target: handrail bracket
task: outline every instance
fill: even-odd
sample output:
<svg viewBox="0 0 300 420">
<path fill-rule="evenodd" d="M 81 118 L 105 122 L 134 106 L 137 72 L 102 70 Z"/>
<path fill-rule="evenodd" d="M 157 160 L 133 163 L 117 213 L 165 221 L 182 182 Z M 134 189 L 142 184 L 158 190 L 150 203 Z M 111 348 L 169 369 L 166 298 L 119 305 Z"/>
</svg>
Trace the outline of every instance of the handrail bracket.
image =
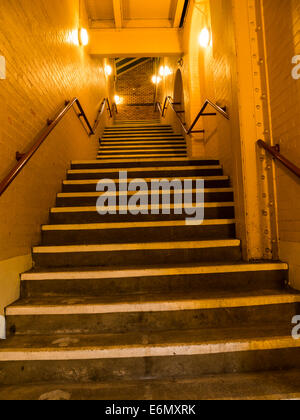
<svg viewBox="0 0 300 420">
<path fill-rule="evenodd" d="M 194 130 L 194 128 L 198 122 L 201 117 L 208 116 L 216 116 L 218 112 L 224 117 L 229 120 L 230 118 L 227 112 L 227 107 L 221 107 L 207 99 L 189 129 L 186 128 L 186 123 L 184 123 L 180 117 L 180 114 L 182 114 L 186 111 L 182 110 L 176 110 L 174 106 L 182 104 L 178 102 L 174 102 L 170 96 L 165 97 L 163 108 L 160 102 L 156 103 L 155 107 L 157 107 L 162 117 L 165 117 L 166 110 L 168 109 L 168 104 L 169 104 L 177 119 L 181 125 L 184 132 L 188 135 L 199 133 L 205 133 L 205 130 Z M 211 106 L 216 112 L 209 113 L 205 111 L 208 106 Z"/>
</svg>

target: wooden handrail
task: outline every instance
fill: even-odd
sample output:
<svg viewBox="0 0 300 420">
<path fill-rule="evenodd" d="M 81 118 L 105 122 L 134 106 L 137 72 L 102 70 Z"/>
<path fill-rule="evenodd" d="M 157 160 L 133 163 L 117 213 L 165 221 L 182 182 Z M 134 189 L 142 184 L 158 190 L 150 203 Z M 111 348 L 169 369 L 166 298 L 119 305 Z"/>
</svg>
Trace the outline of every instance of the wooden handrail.
<svg viewBox="0 0 300 420">
<path fill-rule="evenodd" d="M 104 98 L 102 102 L 98 111 L 97 116 L 94 122 L 93 131 L 97 131 L 96 130 L 99 124 L 101 118 L 103 114 L 105 109 L 105 105 L 107 105 L 107 110 L 111 119 L 113 116 L 114 111 L 117 115 L 118 114 L 118 110 L 117 106 L 115 102 L 111 106 L 108 98 Z"/>
<path fill-rule="evenodd" d="M 298 177 L 300 178 L 300 168 L 295 165 L 281 154 L 280 151 L 280 147 L 279 145 L 273 146 L 268 145 L 265 141 L 261 140 L 257 140 L 257 144 L 264 149 L 269 153 L 276 159 L 279 161 L 288 169 L 294 174 Z"/>
<path fill-rule="evenodd" d="M 36 139 L 33 145 L 28 152 L 24 153 L 16 152 L 16 158 L 18 162 L 5 178 L 1 181 L 0 186 L 0 196 L 2 195 L 13 181 L 27 164 L 40 147 L 63 118 L 75 105 L 79 108 L 79 113 L 76 112 L 76 114 L 79 119 L 83 118 L 87 126 L 89 131 L 87 134 L 91 136 L 95 134 L 95 131 L 92 127 L 88 119 L 78 98 L 74 98 L 70 101 L 66 101 L 63 109 L 57 114 L 53 120 L 48 120 L 47 125 Z M 95 122 L 98 126 L 98 117 Z M 112 113 L 109 114 L 112 116 Z"/>
<path fill-rule="evenodd" d="M 157 102 L 156 105 L 162 117 L 164 117 L 169 104 L 171 108 L 175 114 L 183 129 L 186 134 L 189 135 L 196 133 L 204 133 L 206 130 L 194 130 L 194 128 L 197 123 L 202 116 L 215 116 L 217 111 L 219 113 L 224 117 L 229 120 L 230 118 L 227 112 L 226 107 L 222 108 L 216 104 L 211 101 L 207 99 L 189 129 L 187 129 L 185 124 L 182 121 L 179 115 L 182 111 L 177 111 L 174 106 L 175 104 L 171 97 L 169 96 L 165 98 L 163 109 L 160 102 Z M 205 111 L 208 106 L 210 106 L 215 109 L 216 112 L 213 113 L 205 113 Z"/>
</svg>

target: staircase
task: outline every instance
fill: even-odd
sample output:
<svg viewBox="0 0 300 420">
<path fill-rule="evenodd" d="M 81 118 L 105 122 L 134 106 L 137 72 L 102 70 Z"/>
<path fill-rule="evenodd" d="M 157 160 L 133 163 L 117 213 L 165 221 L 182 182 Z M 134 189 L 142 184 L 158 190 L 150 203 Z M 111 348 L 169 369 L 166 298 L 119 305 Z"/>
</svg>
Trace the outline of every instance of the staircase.
<svg viewBox="0 0 300 420">
<path fill-rule="evenodd" d="M 21 276 L 21 300 L 7 308 L 7 340 L 0 343 L 0 399 L 93 399 L 128 400 L 275 399 L 300 398 L 300 342 L 291 338 L 292 318 L 300 312 L 300 295 L 287 288 L 288 268 L 283 263 L 262 262 L 250 264 L 242 262 L 240 242 L 235 234 L 234 197 L 229 178 L 225 176 L 218 161 L 207 159 L 188 160 L 184 138 L 174 134 L 171 127 L 155 121 L 117 123 L 104 131 L 97 161 L 72 162 L 55 207 L 50 210 L 50 224 L 42 227 L 42 244 L 32 249 L 35 269 Z M 203 225 L 185 225 L 186 214 L 177 214 L 175 205 L 171 214 L 109 214 L 101 216 L 96 212 L 96 200 L 102 193 L 96 191 L 98 180 L 106 178 L 118 181 L 120 169 L 128 171 L 128 179 L 144 178 L 149 186 L 152 178 L 205 179 L 205 219 Z M 119 208 L 123 192 L 117 191 Z M 160 190 L 161 199 L 167 193 Z M 172 192 L 173 201 L 177 192 Z"/>
</svg>

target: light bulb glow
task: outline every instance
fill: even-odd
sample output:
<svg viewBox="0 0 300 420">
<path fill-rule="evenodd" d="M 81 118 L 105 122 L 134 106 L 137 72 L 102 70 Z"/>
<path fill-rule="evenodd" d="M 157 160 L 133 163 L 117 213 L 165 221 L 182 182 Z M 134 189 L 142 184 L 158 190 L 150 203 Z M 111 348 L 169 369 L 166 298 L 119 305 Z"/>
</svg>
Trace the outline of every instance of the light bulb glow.
<svg viewBox="0 0 300 420">
<path fill-rule="evenodd" d="M 166 77 L 172 74 L 172 73 L 171 69 L 167 66 L 161 66 L 159 72 L 160 76 L 162 77 Z"/>
<path fill-rule="evenodd" d="M 72 30 L 68 33 L 67 38 L 67 42 L 70 44 L 78 46 L 80 45 L 79 38 L 79 34 L 78 30 Z"/>
<path fill-rule="evenodd" d="M 118 105 L 119 105 L 123 103 L 124 99 L 119 96 L 120 95 L 115 95 L 114 100 L 117 106 Z"/>
<path fill-rule="evenodd" d="M 202 48 L 206 48 L 210 45 L 211 41 L 211 33 L 209 29 L 208 28 L 204 28 L 199 35 L 199 36 L 198 40 L 200 45 Z"/>
<path fill-rule="evenodd" d="M 112 73 L 112 67 L 108 65 L 106 65 L 105 68 L 105 72 L 106 76 L 110 76 Z"/>
<path fill-rule="evenodd" d="M 81 28 L 80 30 L 79 28 L 78 34 L 79 44 L 83 46 L 87 46 L 89 42 L 89 35 L 87 30 L 83 28 Z"/>
<path fill-rule="evenodd" d="M 161 77 L 154 75 L 152 78 L 152 83 L 155 84 L 159 84 L 161 81 L 162 80 Z"/>
</svg>

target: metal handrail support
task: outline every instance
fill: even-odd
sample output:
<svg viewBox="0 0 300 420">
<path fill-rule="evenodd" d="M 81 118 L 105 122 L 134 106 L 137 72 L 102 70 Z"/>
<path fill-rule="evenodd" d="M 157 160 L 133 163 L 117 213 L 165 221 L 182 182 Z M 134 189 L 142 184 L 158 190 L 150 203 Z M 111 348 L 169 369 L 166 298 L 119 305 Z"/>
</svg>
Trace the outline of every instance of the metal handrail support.
<svg viewBox="0 0 300 420">
<path fill-rule="evenodd" d="M 204 104 L 200 111 L 197 115 L 190 128 L 188 129 L 186 128 L 186 124 L 182 122 L 181 118 L 179 117 L 179 113 L 174 106 L 175 104 L 170 96 L 165 98 L 163 108 L 158 101 L 156 105 L 162 117 L 165 117 L 166 111 L 168 108 L 168 103 L 171 108 L 175 114 L 183 129 L 186 134 L 189 135 L 196 133 L 204 133 L 206 130 L 193 130 L 196 125 L 201 117 L 206 116 L 216 116 L 218 113 L 228 120 L 230 119 L 229 115 L 226 107 L 223 108 L 219 106 L 211 101 L 207 99 Z M 205 112 L 208 106 L 211 106 L 217 112 L 209 113 Z"/>
</svg>

